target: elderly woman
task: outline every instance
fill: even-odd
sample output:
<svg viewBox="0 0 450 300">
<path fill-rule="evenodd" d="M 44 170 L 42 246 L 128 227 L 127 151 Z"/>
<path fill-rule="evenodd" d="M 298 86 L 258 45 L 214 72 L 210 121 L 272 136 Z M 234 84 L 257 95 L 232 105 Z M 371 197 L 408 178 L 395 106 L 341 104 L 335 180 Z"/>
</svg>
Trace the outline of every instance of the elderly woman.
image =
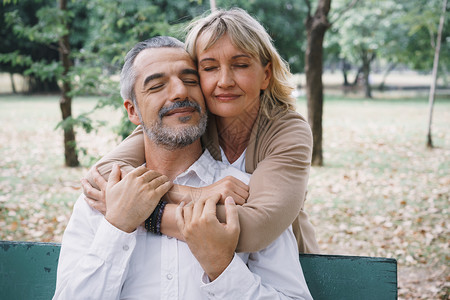
<svg viewBox="0 0 450 300">
<path fill-rule="evenodd" d="M 292 88 L 288 81 L 290 73 L 286 64 L 275 49 L 267 32 L 255 19 L 241 9 L 216 11 L 191 23 L 186 40 L 186 48 L 198 67 L 201 87 L 210 113 L 207 131 L 202 138 L 202 142 L 214 158 L 230 164 L 252 175 L 249 187 L 229 178 L 206 188 L 194 188 L 175 186 L 169 198 L 175 203 L 195 195 L 221 192 L 224 198 L 229 195 L 242 200 L 238 208 L 241 231 L 237 252 L 254 252 L 265 248 L 292 224 L 300 252 L 309 253 L 319 252 L 314 230 L 303 209 L 311 160 L 312 140 L 310 128 L 303 116 L 294 111 L 295 99 L 291 96 Z M 143 129 L 139 127 L 115 149 L 104 157 L 96 166 L 100 173 L 105 176 L 109 173 L 114 163 L 119 163 L 123 169 L 140 166 L 144 161 Z M 161 233 L 181 238 L 177 232 L 174 213 L 176 205 L 167 204 L 163 215 Z M 101 194 L 84 181 L 83 186 L 91 206 L 100 210 L 104 209 Z M 87 175 L 90 182 L 104 186 L 104 180 L 93 170 Z M 218 219 L 224 219 L 224 209 L 218 205 Z"/>
</svg>

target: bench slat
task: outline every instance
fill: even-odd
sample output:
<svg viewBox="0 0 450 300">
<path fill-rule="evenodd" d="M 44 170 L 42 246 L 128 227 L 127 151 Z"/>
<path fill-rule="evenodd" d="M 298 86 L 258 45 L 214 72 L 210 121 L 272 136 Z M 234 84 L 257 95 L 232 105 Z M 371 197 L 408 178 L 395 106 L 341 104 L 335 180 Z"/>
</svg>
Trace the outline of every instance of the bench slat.
<svg viewBox="0 0 450 300">
<path fill-rule="evenodd" d="M 395 259 L 387 258 L 327 255 L 305 254 L 300 254 L 300 260 L 307 283 L 311 293 L 314 299 L 336 299 L 375 300 L 382 299 L 384 300 L 397 299 L 397 263 Z"/>
<path fill-rule="evenodd" d="M 60 248 L 60 244 L 40 243 L 0 241 L 0 291 L 2 299 L 15 299 L 19 300 L 24 299 L 47 300 L 51 299 L 54 293 L 56 282 L 56 274 Z"/>
<path fill-rule="evenodd" d="M 338 299 L 353 300 L 363 300 L 379 299 L 388 300 L 397 298 L 397 264 L 395 259 L 364 257 L 306 254 L 301 254 L 299 256 L 308 286 L 314 299 L 319 300 Z M 43 299 L 47 300 L 52 298 L 55 287 L 57 266 L 61 244 L 0 241 L 0 289 L 1 299 L 31 299 L 38 300 Z"/>
</svg>

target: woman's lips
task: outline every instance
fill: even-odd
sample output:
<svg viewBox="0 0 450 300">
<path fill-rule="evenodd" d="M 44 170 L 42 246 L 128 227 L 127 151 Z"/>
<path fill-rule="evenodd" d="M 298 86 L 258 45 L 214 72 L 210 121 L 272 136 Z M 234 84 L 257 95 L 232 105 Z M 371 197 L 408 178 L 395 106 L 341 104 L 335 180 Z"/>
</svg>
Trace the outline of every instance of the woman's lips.
<svg viewBox="0 0 450 300">
<path fill-rule="evenodd" d="M 236 94 L 231 94 L 228 93 L 224 94 L 217 94 L 214 96 L 217 100 L 226 102 L 227 101 L 231 101 L 236 99 L 240 97 L 240 95 Z"/>
</svg>

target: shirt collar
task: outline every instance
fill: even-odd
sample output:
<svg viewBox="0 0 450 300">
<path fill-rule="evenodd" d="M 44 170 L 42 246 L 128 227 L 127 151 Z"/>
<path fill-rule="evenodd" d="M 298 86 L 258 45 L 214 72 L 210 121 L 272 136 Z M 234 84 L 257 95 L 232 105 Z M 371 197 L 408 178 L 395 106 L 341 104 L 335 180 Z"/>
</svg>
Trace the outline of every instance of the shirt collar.
<svg viewBox="0 0 450 300">
<path fill-rule="evenodd" d="M 186 176 L 190 176 L 195 175 L 203 182 L 207 185 L 214 183 L 215 174 L 216 168 L 215 164 L 217 163 L 206 148 L 203 153 L 196 162 L 195 162 L 184 172 L 177 176 L 176 181 L 182 181 Z"/>
</svg>

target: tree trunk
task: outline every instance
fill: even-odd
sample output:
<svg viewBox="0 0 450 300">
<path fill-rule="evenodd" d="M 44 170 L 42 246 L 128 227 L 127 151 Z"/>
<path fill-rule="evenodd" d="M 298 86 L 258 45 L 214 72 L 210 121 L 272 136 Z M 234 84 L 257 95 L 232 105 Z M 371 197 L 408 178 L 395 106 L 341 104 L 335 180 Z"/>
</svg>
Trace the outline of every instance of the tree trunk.
<svg viewBox="0 0 450 300">
<path fill-rule="evenodd" d="M 343 85 L 345 87 L 346 87 L 350 85 L 348 79 L 347 72 L 349 68 L 348 69 L 348 65 L 345 59 L 343 59 L 342 62 L 342 71 L 344 80 Z"/>
<path fill-rule="evenodd" d="M 391 71 L 395 68 L 397 64 L 395 63 L 391 63 L 388 67 L 388 68 L 383 75 L 381 82 L 378 87 L 379 92 L 380 91 L 384 91 L 385 87 L 386 80 Z"/>
<path fill-rule="evenodd" d="M 18 93 L 17 92 L 14 81 L 13 74 L 14 73 L 9 73 L 10 77 L 12 92 L 14 94 Z"/>
<path fill-rule="evenodd" d="M 352 84 L 350 85 L 355 86 L 358 84 L 359 77 L 363 69 L 363 67 L 359 67 L 355 76 Z"/>
<path fill-rule="evenodd" d="M 447 0 L 443 0 L 443 12 L 441 16 L 438 30 L 437 39 L 435 50 L 434 60 L 433 64 L 432 79 L 429 96 L 429 119 L 428 123 L 427 144 L 427 148 L 433 148 L 431 129 L 432 127 L 432 117 L 435 97 L 435 93 L 437 80 L 437 76 L 439 60 L 440 51 L 442 35 L 445 18 L 447 4 Z"/>
<path fill-rule="evenodd" d="M 367 51 L 363 51 L 362 56 L 363 64 L 362 69 L 364 81 L 364 85 L 365 97 L 368 98 L 372 98 L 371 87 L 369 78 L 371 69 L 371 64 L 375 58 L 375 53 L 373 53 L 369 54 Z"/>
<path fill-rule="evenodd" d="M 216 11 L 217 10 L 216 1 L 214 0 L 210 0 L 210 8 L 212 12 Z"/>
<path fill-rule="evenodd" d="M 312 130 L 314 144 L 312 156 L 312 165 L 323 166 L 322 135 L 323 93 L 322 73 L 323 69 L 323 42 L 325 34 L 330 25 L 327 19 L 331 4 L 331 0 L 319 0 L 318 6 L 314 16 L 309 13 L 306 21 L 307 39 L 307 47 L 305 55 L 306 92 L 308 111 L 308 121 Z"/>
<path fill-rule="evenodd" d="M 72 99 L 69 95 L 71 90 L 71 86 L 67 75 L 72 64 L 69 57 L 70 53 L 69 35 L 68 33 L 59 39 L 59 48 L 60 60 L 63 66 L 62 83 L 62 88 L 60 102 L 60 107 L 63 120 L 66 120 L 72 116 Z M 76 148 L 75 132 L 74 131 L 73 125 L 65 124 L 63 127 L 64 133 L 65 164 L 69 167 L 75 167 L 79 165 Z M 59 0 L 59 8 L 63 11 L 67 11 L 66 0 Z M 68 30 L 68 26 L 66 22 L 66 27 Z"/>
</svg>

